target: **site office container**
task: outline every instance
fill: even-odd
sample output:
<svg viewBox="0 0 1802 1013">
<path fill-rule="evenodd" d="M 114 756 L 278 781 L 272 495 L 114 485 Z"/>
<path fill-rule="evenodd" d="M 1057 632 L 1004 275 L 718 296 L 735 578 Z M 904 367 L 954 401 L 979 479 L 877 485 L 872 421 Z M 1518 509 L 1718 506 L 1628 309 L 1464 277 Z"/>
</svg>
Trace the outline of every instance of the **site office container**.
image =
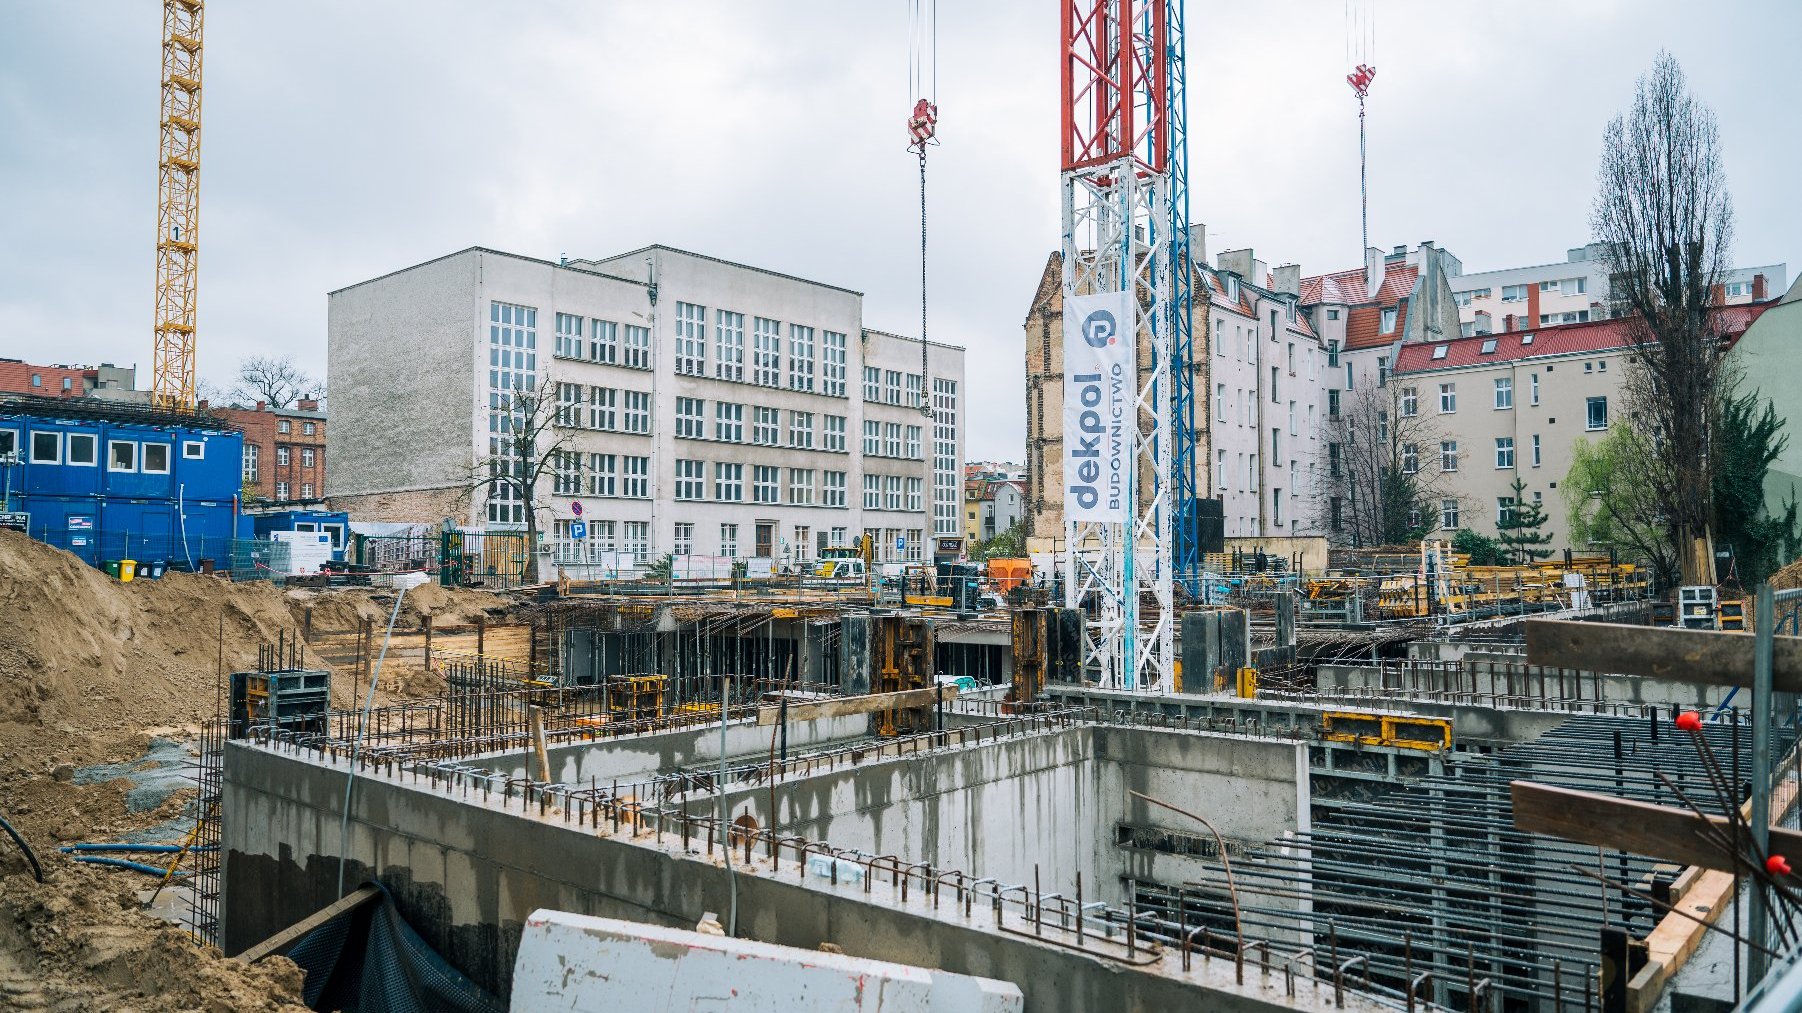
<svg viewBox="0 0 1802 1013">
<path fill-rule="evenodd" d="M 67 549 L 94 566 L 116 559 L 166 560 L 177 563 L 228 557 L 241 482 L 242 435 L 234 431 L 197 425 L 157 424 L 174 416 L 134 406 L 81 403 L 81 399 L 32 414 L 20 412 L 16 401 L 0 412 L 0 454 L 16 449 L 19 463 L 1 470 L 0 481 L 10 483 L 12 510 L 30 513 L 29 533 L 46 543 Z M 114 416 L 134 413 L 159 421 L 123 421 Z"/>
</svg>

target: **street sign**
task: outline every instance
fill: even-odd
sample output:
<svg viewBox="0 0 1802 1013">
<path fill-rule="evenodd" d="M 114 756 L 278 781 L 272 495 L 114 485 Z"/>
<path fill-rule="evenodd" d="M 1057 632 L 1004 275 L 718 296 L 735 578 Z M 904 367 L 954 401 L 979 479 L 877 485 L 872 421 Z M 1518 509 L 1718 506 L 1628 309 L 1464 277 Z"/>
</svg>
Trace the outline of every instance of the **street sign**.
<svg viewBox="0 0 1802 1013">
<path fill-rule="evenodd" d="M 572 501 L 570 505 L 570 509 L 573 516 L 580 517 L 584 514 L 582 504 L 578 501 Z"/>
<path fill-rule="evenodd" d="M 906 540 L 904 536 L 899 536 L 896 540 L 896 548 L 897 552 L 905 551 L 906 544 Z"/>
<path fill-rule="evenodd" d="M 8 511 L 0 513 L 0 528 L 8 528 L 24 532 L 29 530 L 29 513 Z"/>
<path fill-rule="evenodd" d="M 571 538 L 579 540 L 587 538 L 586 522 L 581 521 L 572 521 L 569 528 Z"/>
</svg>

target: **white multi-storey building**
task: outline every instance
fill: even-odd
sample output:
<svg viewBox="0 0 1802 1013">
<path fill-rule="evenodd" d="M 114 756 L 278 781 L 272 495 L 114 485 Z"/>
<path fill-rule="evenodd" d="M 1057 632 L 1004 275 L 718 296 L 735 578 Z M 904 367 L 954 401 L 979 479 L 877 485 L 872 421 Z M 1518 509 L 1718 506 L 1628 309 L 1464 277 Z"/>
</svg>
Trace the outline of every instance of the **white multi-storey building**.
<svg viewBox="0 0 1802 1013">
<path fill-rule="evenodd" d="M 1604 257 L 1606 250 L 1601 243 L 1568 249 L 1565 262 L 1463 274 L 1456 259 L 1445 262 L 1450 284 L 1459 308 L 1464 336 L 1502 333 L 1611 318 L 1610 275 Z M 1738 305 L 1764 301 L 1784 291 L 1787 273 L 1786 264 L 1739 267 L 1725 273 L 1715 300 L 1721 305 Z"/>
<path fill-rule="evenodd" d="M 919 341 L 863 327 L 859 292 L 655 245 L 603 260 L 548 262 L 476 247 L 335 291 L 329 297 L 328 368 L 333 397 L 328 495 L 338 507 L 375 519 L 517 529 L 529 505 L 471 479 L 500 445 L 500 399 L 517 385 L 553 393 L 559 405 L 557 435 L 564 443 L 531 505 L 546 536 L 567 541 L 578 518 L 587 530 L 586 548 L 650 559 L 665 553 L 767 558 L 790 565 L 869 533 L 885 559 L 927 559 L 926 535 L 958 537 L 963 475 L 963 349 L 929 343 L 923 381 Z M 930 396 L 932 417 L 919 407 Z"/>
</svg>

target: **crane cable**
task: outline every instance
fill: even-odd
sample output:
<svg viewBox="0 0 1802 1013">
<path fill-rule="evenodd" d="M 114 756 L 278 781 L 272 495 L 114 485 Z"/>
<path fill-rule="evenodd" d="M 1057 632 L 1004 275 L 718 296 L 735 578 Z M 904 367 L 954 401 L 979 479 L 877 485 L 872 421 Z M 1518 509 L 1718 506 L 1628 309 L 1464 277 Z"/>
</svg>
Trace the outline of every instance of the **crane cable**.
<svg viewBox="0 0 1802 1013">
<path fill-rule="evenodd" d="M 909 149 L 917 154 L 920 201 L 920 348 L 921 366 L 918 410 L 933 423 L 923 424 L 922 457 L 929 463 L 923 486 L 923 501 L 928 516 L 920 535 L 922 542 L 934 533 L 936 518 L 936 463 L 933 452 L 936 442 L 936 419 L 932 403 L 928 350 L 928 218 L 926 180 L 927 148 L 936 143 L 936 0 L 910 0 L 909 97 L 915 102 L 908 121 Z M 929 562 L 931 558 L 921 545 L 922 558 Z"/>
</svg>

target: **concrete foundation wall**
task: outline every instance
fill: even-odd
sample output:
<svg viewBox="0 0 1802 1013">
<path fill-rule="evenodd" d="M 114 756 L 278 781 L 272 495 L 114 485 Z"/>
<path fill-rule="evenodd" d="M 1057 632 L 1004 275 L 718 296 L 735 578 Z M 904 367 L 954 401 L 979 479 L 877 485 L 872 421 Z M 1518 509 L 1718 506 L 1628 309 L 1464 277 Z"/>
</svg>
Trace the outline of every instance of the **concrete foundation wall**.
<svg viewBox="0 0 1802 1013">
<path fill-rule="evenodd" d="M 801 875 L 791 860 L 774 873 L 741 869 L 734 879 L 703 852 L 683 854 L 672 836 L 659 848 L 648 833 L 633 840 L 535 815 L 503 811 L 501 802 L 434 789 L 427 783 L 367 773 L 359 778 L 352 805 L 345 885 L 378 876 L 426 942 L 496 995 L 507 996 L 523 923 L 539 907 L 688 928 L 706 912 L 738 912 L 738 936 L 809 949 L 830 940 L 850 954 L 1018 983 L 1033 1013 L 1202 1009 L 1227 1012 L 1333 1008 L 1331 991 L 1300 982 L 1296 998 L 1286 997 L 1282 976 L 1246 975 L 1245 985 L 1234 985 L 1231 961 L 1199 961 L 1185 974 L 1173 953 L 1142 971 L 1099 955 L 1036 942 L 1029 933 L 999 932 L 981 903 L 968 918 L 949 900 L 937 907 L 915 890 L 905 900 L 885 883 L 840 884 Z M 239 951 L 333 901 L 339 894 L 340 818 L 347 768 L 231 742 L 225 757 L 222 944 L 229 954 Z M 1361 1013 L 1378 1007 L 1349 994 L 1342 1008 Z"/>
<path fill-rule="evenodd" d="M 720 754 L 720 729 L 717 723 L 690 728 L 547 748 L 553 783 L 566 784 L 636 782 L 679 769 L 704 773 L 717 767 Z M 863 737 L 869 733 L 869 715 L 854 715 L 791 723 L 788 730 L 789 750 L 796 751 Z M 768 759 L 777 725 L 761 726 L 741 721 L 726 726 L 726 753 L 729 763 L 762 763 Z M 526 776 L 532 753 L 528 750 L 470 760 L 473 765 L 515 777 Z"/>
<path fill-rule="evenodd" d="M 1688 709 L 1704 709 L 1719 706 L 1733 688 L 1633 676 L 1567 671 L 1564 675 L 1566 696 L 1611 704 L 1676 706 Z M 1558 695 L 1558 669 L 1522 671 L 1522 659 L 1466 653 L 1461 659 L 1464 669 L 1462 683 L 1452 688 L 1459 692 L 1537 698 L 1545 694 Z M 1323 691 L 1380 688 L 1383 684 L 1381 669 L 1365 666 L 1323 665 L 1317 671 L 1317 687 Z"/>
</svg>

